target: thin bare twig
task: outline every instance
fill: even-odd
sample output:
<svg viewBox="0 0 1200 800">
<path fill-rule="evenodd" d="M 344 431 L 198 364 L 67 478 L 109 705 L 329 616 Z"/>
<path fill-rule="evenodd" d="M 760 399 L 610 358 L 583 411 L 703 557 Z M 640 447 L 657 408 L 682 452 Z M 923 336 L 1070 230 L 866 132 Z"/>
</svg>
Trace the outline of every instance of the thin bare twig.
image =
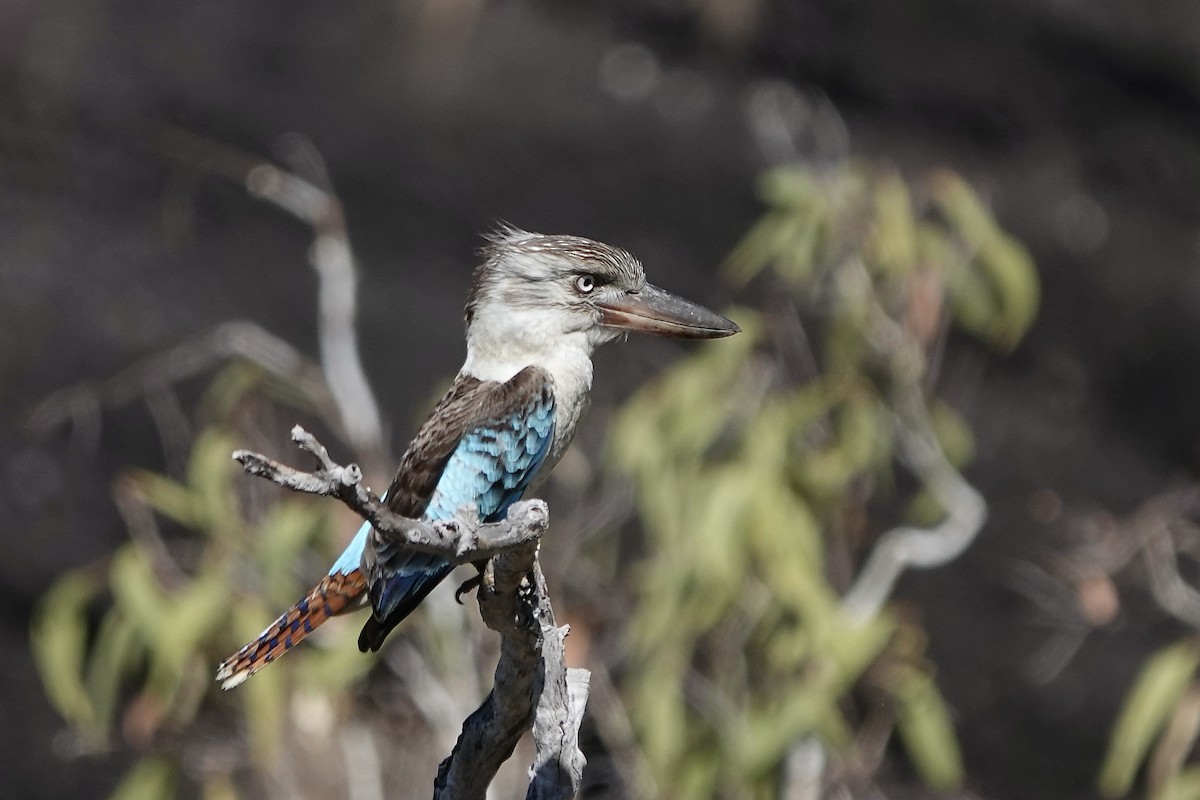
<svg viewBox="0 0 1200 800">
<path fill-rule="evenodd" d="M 105 380 L 79 383 L 54 392 L 35 405 L 26 417 L 25 425 L 36 434 L 46 435 L 68 421 L 89 420 L 98 415 L 98 409 L 117 408 L 164 387 L 189 379 L 231 358 L 240 357 L 254 364 L 269 374 L 283 379 L 294 385 L 317 406 L 324 416 L 336 424 L 339 420 L 335 405 L 318 366 L 306 358 L 288 343 L 249 321 L 233 321 L 221 324 L 206 334 L 140 361 Z"/>
<path fill-rule="evenodd" d="M 841 605 L 850 618 L 862 622 L 876 615 L 890 596 L 900 575 L 909 567 L 930 568 L 945 564 L 957 557 L 971 544 L 986 520 L 987 506 L 985 499 L 947 460 L 938 442 L 922 390 L 923 360 L 903 329 L 883 308 L 870 288 L 870 278 L 861 262 L 850 260 L 846 274 L 849 289 L 860 292 L 869 309 L 869 337 L 873 347 L 893 364 L 895 420 L 900 455 L 945 511 L 946 517 L 938 524 L 926 529 L 903 525 L 887 532 L 879 539 L 854 583 L 843 597 Z"/>
<path fill-rule="evenodd" d="M 1179 571 L 1177 556 L 1178 549 L 1171 530 L 1173 524 L 1195 510 L 1200 498 L 1200 488 L 1191 486 L 1181 490 L 1169 492 L 1146 503 L 1132 521 L 1132 525 L 1142 530 L 1138 539 L 1143 539 L 1143 558 L 1149 577 L 1149 588 L 1158 605 L 1177 619 L 1194 628 L 1200 629 L 1200 593 L 1183 578 Z"/>
<path fill-rule="evenodd" d="M 355 464 L 343 466 L 333 462 L 323 444 L 297 424 L 292 431 L 292 439 L 300 448 L 314 457 L 321 467 L 316 472 L 306 472 L 289 467 L 260 454 L 245 450 L 235 451 L 233 455 L 247 473 L 265 478 L 293 491 L 335 497 L 371 524 L 378 537 L 398 541 L 409 549 L 441 556 L 454 563 L 461 564 L 485 560 L 537 540 L 548 526 L 548 512 L 542 500 L 530 500 L 514 504 L 504 521 L 484 524 L 473 520 L 473 513 L 461 513 L 457 519 L 435 522 L 406 518 L 391 512 L 382 500 L 362 484 L 362 470 Z"/>
<path fill-rule="evenodd" d="M 321 364 L 351 444 L 359 451 L 381 457 L 381 444 L 384 440 L 382 417 L 360 360 L 355 321 L 357 309 L 357 272 L 340 201 L 332 192 L 268 163 L 261 163 L 253 168 L 245 177 L 247 189 L 255 196 L 273 203 L 312 227 L 315 237 L 309 253 L 310 261 L 319 278 L 318 300 Z M 314 148 L 306 148 L 309 159 L 320 159 Z"/>
<path fill-rule="evenodd" d="M 337 419 L 348 441 L 368 460 L 370 469 L 381 468 L 387 460 L 383 419 L 360 360 L 355 323 L 357 308 L 357 270 L 345 223 L 342 204 L 329 185 L 328 174 L 320 154 L 310 141 L 297 133 L 286 136 L 284 158 L 291 168 L 290 172 L 255 155 L 178 128 L 163 125 L 154 131 L 155 148 L 166 157 L 192 168 L 243 183 L 250 194 L 280 208 L 311 227 L 315 236 L 308 257 L 318 276 L 318 333 L 324 382 L 337 410 Z"/>
<path fill-rule="evenodd" d="M 962 553 L 974 539 L 986 519 L 987 507 L 984 499 L 946 460 L 930 433 L 901 429 L 901 448 L 913 468 L 945 511 L 947 516 L 938 524 L 926 529 L 909 526 L 901 526 L 887 532 L 879 540 L 851 588 L 843 597 L 841 607 L 852 619 L 866 621 L 877 614 L 890 595 L 899 576 L 909 567 L 932 568 L 949 562 Z"/>
</svg>

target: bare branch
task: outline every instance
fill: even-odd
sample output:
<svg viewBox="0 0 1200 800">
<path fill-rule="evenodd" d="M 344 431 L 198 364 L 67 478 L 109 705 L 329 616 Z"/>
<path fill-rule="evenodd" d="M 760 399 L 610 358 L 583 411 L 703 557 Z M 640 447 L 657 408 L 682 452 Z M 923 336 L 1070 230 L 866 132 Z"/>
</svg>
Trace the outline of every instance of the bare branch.
<svg viewBox="0 0 1200 800">
<path fill-rule="evenodd" d="M 537 756 L 530 770 L 531 781 L 526 796 L 527 800 L 547 800 L 573 797 L 579 789 L 586 760 L 578 745 L 578 735 L 590 688 L 590 672 L 575 668 L 546 672 L 534 722 L 534 737 L 538 744 Z M 570 628 L 565 625 L 548 632 L 543 642 L 543 653 L 548 662 L 565 663 L 564 640 Z"/>
<path fill-rule="evenodd" d="M 987 517 L 987 501 L 947 460 L 937 440 L 922 389 L 923 376 L 927 371 L 922 349 L 886 311 L 870 288 L 872 279 L 859 259 L 847 261 L 846 279 L 869 308 L 868 336 L 873 348 L 892 365 L 894 420 L 901 456 L 946 512 L 944 521 L 927 529 L 903 525 L 887 532 L 879 539 L 855 582 L 842 599 L 841 608 L 852 620 L 865 621 L 876 615 L 889 598 L 900 575 L 909 567 L 932 568 L 955 559 L 973 542 Z"/>
<path fill-rule="evenodd" d="M 530 543 L 493 558 L 485 572 L 479 595 L 480 612 L 489 628 L 501 633 L 501 655 L 496 669 L 494 690 L 467 720 L 451 755 L 441 764 L 434 789 L 434 800 L 482 800 L 498 767 L 510 756 L 523 734 L 532 726 L 537 753 L 526 798 L 564 800 L 577 794 L 586 760 L 578 748 L 578 730 L 586 702 L 588 674 L 585 670 L 566 670 L 563 645 L 567 627 L 557 628 L 538 561 L 536 543 Z"/>
<path fill-rule="evenodd" d="M 164 126 L 154 131 L 157 148 L 166 156 L 187 166 L 242 182 L 250 194 L 285 211 L 311 227 L 315 237 L 308 257 L 318 276 L 318 332 L 324 378 L 338 411 L 340 421 L 350 443 L 361 453 L 370 454 L 372 460 L 383 460 L 384 434 L 381 414 L 360 360 L 355 323 L 357 307 L 357 272 L 340 201 L 328 185 L 328 175 L 318 150 L 308 139 L 296 133 L 287 136 L 284 158 L 292 168 L 291 172 L 249 153 L 178 128 Z"/>
<path fill-rule="evenodd" d="M 299 425 L 292 429 L 292 440 L 319 464 L 315 472 L 303 472 L 242 449 L 233 454 L 248 473 L 269 479 L 294 491 L 336 497 L 373 525 L 377 535 L 413 550 L 439 555 L 455 563 L 485 563 L 477 599 L 484 624 L 501 635 L 500 656 L 495 673 L 494 687 L 480 707 L 467 718 L 451 754 L 440 764 L 433 797 L 460 800 L 483 800 L 500 765 L 511 756 L 520 738 L 532 728 L 537 751 L 527 797 L 550 800 L 574 797 L 578 790 L 586 760 L 578 748 L 578 732 L 587 698 L 589 672 L 566 669 L 564 643 L 568 628 L 557 627 L 538 559 L 539 540 L 549 521 L 545 503 L 536 499 L 513 504 L 503 522 L 480 523 L 473 509 L 454 520 L 434 522 L 404 518 L 389 511 L 381 500 L 361 484 L 362 472 L 355 464 L 343 466 L 334 462 L 323 445 Z"/>
<path fill-rule="evenodd" d="M 320 467 L 316 472 L 305 472 L 282 464 L 263 455 L 245 450 L 234 451 L 233 456 L 249 474 L 265 478 L 296 492 L 335 497 L 370 523 L 382 539 L 396 541 L 413 550 L 441 556 L 456 564 L 485 560 L 518 546 L 536 541 L 548 526 L 548 512 L 544 502 L 539 500 L 524 501 L 511 507 L 505 520 L 494 523 L 479 523 L 464 513 L 456 519 L 437 522 L 409 519 L 391 512 L 380 498 L 361 484 L 362 472 L 357 465 L 338 466 L 329 456 L 324 446 L 300 426 L 294 426 L 292 433 L 293 441 L 317 460 Z"/>
<path fill-rule="evenodd" d="M 377 452 L 384 438 L 381 414 L 360 360 L 355 323 L 356 311 L 357 272 L 340 202 L 334 194 L 294 174 L 267 163 L 260 163 L 246 174 L 245 183 L 251 194 L 276 205 L 312 227 L 315 235 L 309 256 L 319 279 L 318 304 L 319 314 L 318 325 L 322 366 L 351 443 L 361 452 Z M 321 160 L 313 147 L 305 147 L 308 158 Z"/>
<path fill-rule="evenodd" d="M 316 405 L 326 419 L 335 425 L 340 425 L 340 417 L 318 366 L 307 359 L 288 343 L 251 322 L 234 321 L 221 324 L 206 334 L 140 361 L 104 381 L 79 383 L 54 392 L 37 404 L 26 417 L 25 423 L 35 434 L 46 435 L 68 421 L 96 424 L 99 409 L 116 408 L 145 396 L 149 398 L 163 387 L 189 379 L 231 358 L 240 357 L 295 386 Z"/>
<path fill-rule="evenodd" d="M 1200 488 L 1189 486 L 1182 489 L 1167 492 L 1146 502 L 1129 525 L 1135 530 L 1135 540 L 1142 541 L 1144 563 L 1149 576 L 1149 589 L 1159 606 L 1177 619 L 1194 628 L 1200 629 L 1200 592 L 1186 581 L 1180 573 L 1177 556 L 1179 548 L 1172 534 L 1172 526 L 1194 513 L 1200 500 Z"/>
<path fill-rule="evenodd" d="M 864 621 L 877 614 L 890 595 L 898 578 L 909 567 L 932 568 L 949 562 L 962 553 L 974 539 L 986 519 L 987 507 L 985 499 L 946 461 L 922 409 L 917 417 L 916 429 L 908 428 L 901 422 L 900 439 L 901 449 L 913 469 L 946 512 L 946 517 L 941 523 L 926 529 L 903 525 L 891 530 L 881 537 L 851 588 L 842 599 L 841 608 L 853 619 Z"/>
</svg>

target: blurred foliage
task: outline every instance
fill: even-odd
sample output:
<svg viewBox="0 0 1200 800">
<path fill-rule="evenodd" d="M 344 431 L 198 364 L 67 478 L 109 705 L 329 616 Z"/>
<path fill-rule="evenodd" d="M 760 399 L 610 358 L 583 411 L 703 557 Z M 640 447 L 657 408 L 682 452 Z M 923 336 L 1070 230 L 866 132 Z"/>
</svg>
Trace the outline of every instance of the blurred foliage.
<svg viewBox="0 0 1200 800">
<path fill-rule="evenodd" d="M 635 479 L 650 554 L 639 570 L 639 603 L 630 624 L 630 660 L 622 684 L 653 786 L 672 799 L 778 797 L 788 753 L 798 743 L 814 736 L 846 766 L 871 760 L 855 747 L 865 714 L 884 719 L 902 742 L 914 769 L 932 787 L 959 786 L 964 775 L 950 711 L 938 691 L 918 624 L 886 611 L 864 621 L 847 618 L 827 565 L 852 563 L 866 548 L 870 501 L 928 519 L 942 515 L 922 486 L 902 493 L 893 466 L 901 457 L 900 429 L 930 429 L 950 462 L 960 466 L 973 452 L 969 425 L 929 391 L 931 359 L 952 323 L 1003 352 L 1015 347 L 1037 313 L 1038 285 L 1032 262 L 961 178 L 943 170 L 912 187 L 894 170 L 850 162 L 830 169 L 783 167 L 765 174 L 760 189 L 768 210 L 728 258 L 727 273 L 736 283 L 760 282 L 769 296 L 769 312 L 733 311 L 745 333 L 703 349 L 641 390 L 620 414 L 610 439 L 614 461 Z M 859 713 L 848 697 L 853 690 L 866 693 L 871 709 Z"/>
<path fill-rule="evenodd" d="M 871 760 L 859 742 L 864 721 L 850 695 L 867 693 L 873 717 L 899 736 L 917 772 L 933 787 L 954 787 L 962 781 L 962 767 L 950 713 L 938 692 L 919 623 L 889 612 L 852 621 L 839 605 L 843 581 L 830 580 L 829 563 L 850 563 L 867 545 L 868 501 L 882 500 L 922 521 L 942 513 L 921 486 L 901 493 L 894 468 L 900 447 L 897 434 L 919 412 L 951 463 L 963 464 L 974 449 L 969 426 L 946 404 L 926 393 L 931 358 L 951 321 L 1003 351 L 1015 346 L 1034 318 L 1038 287 L 1031 263 L 961 179 L 942 171 L 914 189 L 892 171 L 849 164 L 832 170 L 780 169 L 765 175 L 762 192 L 769 211 L 728 260 L 730 279 L 767 285 L 775 309 L 735 312 L 744 334 L 704 348 L 633 398 L 613 429 L 614 460 L 636 478 L 651 554 L 636 574 L 640 603 L 629 629 L 631 659 L 623 682 L 629 710 L 653 783 L 675 798 L 776 796 L 788 753 L 796 743 L 814 736 L 847 765 Z M 31 640 L 47 694 L 89 750 L 110 747 L 118 737 L 142 754 L 112 796 L 132 800 L 192 793 L 180 785 L 185 754 L 204 797 L 237 798 L 239 768 L 276 768 L 298 697 L 335 708 L 373 663 L 353 647 L 354 626 L 325 625 L 305 652 L 263 671 L 230 695 L 220 695 L 212 673 L 218 661 L 252 638 L 307 589 L 295 565 L 336 556 L 328 504 L 242 479 L 229 453 L 259 435 L 246 410 L 262 400 L 303 405 L 297 390 L 242 362 L 218 374 L 201 406 L 203 424 L 182 479 L 130 469 L 113 489 L 131 531 L 130 541 L 105 560 L 64 574 L 48 591 L 35 615 Z M 246 743 L 235 758 L 198 759 L 188 743 L 217 699 L 239 716 Z M 434 661 L 461 662 L 461 643 L 425 640 Z"/>
<path fill-rule="evenodd" d="M 254 366 L 236 362 L 216 378 L 203 404 L 210 419 L 193 446 L 185 480 L 179 481 L 145 470 L 128 470 L 113 491 L 130 525 L 131 540 L 103 561 L 64 574 L 52 585 L 36 611 L 31 631 L 32 647 L 49 699 L 74 727 L 85 749 L 108 748 L 119 730 L 128 744 L 150 752 L 132 768 L 112 796 L 121 800 L 152 800 L 176 795 L 178 743 L 167 752 L 155 752 L 155 743 L 165 736 L 182 735 L 197 718 L 203 702 L 219 691 L 214 679 L 215 664 L 255 636 L 306 590 L 295 567 L 314 545 L 331 558 L 336 553 L 328 517 L 332 506 L 304 496 L 274 491 L 268 506 L 259 509 L 244 496 L 250 484 L 230 456 L 244 433 L 234 434 L 237 416 L 256 394 L 286 398 L 290 393 Z M 366 672 L 372 660 L 359 658 L 351 627 L 327 626 L 315 640 L 334 640 L 329 648 L 308 647 L 308 658 L 288 659 L 250 680 L 237 693 L 252 766 L 267 767 L 279 751 L 287 695 L 295 686 L 333 698 Z M 216 770 L 202 778 L 205 796 L 236 798 L 230 774 Z M 159 520 L 171 527 L 160 535 Z"/>
<path fill-rule="evenodd" d="M 1194 635 L 1159 651 L 1147 660 L 1129 693 L 1112 731 L 1108 751 L 1099 776 L 1099 789 L 1104 798 L 1122 797 L 1131 791 L 1139 774 L 1145 774 L 1147 800 L 1192 800 L 1200 798 L 1200 764 L 1186 762 L 1200 737 L 1200 677 L 1196 674 L 1200 663 L 1200 641 Z"/>
</svg>

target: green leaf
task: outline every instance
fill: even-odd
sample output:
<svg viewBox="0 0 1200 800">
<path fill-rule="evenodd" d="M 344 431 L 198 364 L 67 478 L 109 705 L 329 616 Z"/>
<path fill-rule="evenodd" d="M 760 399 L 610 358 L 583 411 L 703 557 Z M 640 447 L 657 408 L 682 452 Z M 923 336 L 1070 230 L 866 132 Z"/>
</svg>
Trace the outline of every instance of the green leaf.
<svg viewBox="0 0 1200 800">
<path fill-rule="evenodd" d="M 840 407 L 836 416 L 836 427 L 838 438 L 838 447 L 843 454 L 852 474 L 861 473 L 880 460 L 883 454 L 881 446 L 890 438 L 890 426 L 881 417 L 885 412 L 867 392 L 857 391 L 852 393 Z"/>
<path fill-rule="evenodd" d="M 818 671 L 810 674 L 809 679 L 789 687 L 784 692 L 774 691 L 770 700 L 752 708 L 745 714 L 746 724 L 738 749 L 733 755 L 738 765 L 747 775 L 762 775 L 775 767 L 795 741 L 805 735 L 816 734 L 828 745 L 838 748 L 848 745 L 852 738 L 840 711 L 836 708 L 837 696 L 829 691 L 823 675 Z"/>
<path fill-rule="evenodd" d="M 754 225 L 749 232 L 727 257 L 721 269 L 733 285 L 738 286 L 746 284 L 761 272 L 776 255 L 794 228 L 794 224 L 786 213 L 773 213 L 765 216 Z"/>
<path fill-rule="evenodd" d="M 974 257 L 969 260 L 972 269 L 959 271 L 949 277 L 953 306 L 961 324 L 993 345 L 1007 351 L 1015 347 L 1035 319 L 1039 298 L 1039 289 L 1035 267 L 1027 250 L 1004 232 L 985 205 L 965 181 L 948 171 L 940 171 L 932 180 L 932 192 L 936 205 L 946 218 L 952 230 L 962 237 Z"/>
<path fill-rule="evenodd" d="M 202 512 L 190 488 L 159 474 L 139 469 L 134 469 L 127 472 L 123 478 L 136 496 L 143 498 L 148 505 L 160 514 L 192 530 L 200 530 L 205 522 Z"/>
<path fill-rule="evenodd" d="M 890 275 L 903 275 L 912 271 L 917 261 L 917 241 L 916 222 L 910 194 L 905 183 L 898 173 L 888 169 L 876 183 L 873 192 L 874 209 L 874 222 L 872 235 L 868 248 L 870 255 L 869 263 L 883 273 Z"/>
<path fill-rule="evenodd" d="M 216 775 L 209 778 L 205 781 L 201 800 L 239 800 L 239 795 L 233 782 L 228 775 Z"/>
<path fill-rule="evenodd" d="M 1161 790 L 1153 795 L 1152 800 L 1200 800 L 1200 766 L 1191 766 L 1181 769 L 1179 773 L 1171 777 Z"/>
<path fill-rule="evenodd" d="M 1127 793 L 1132 786 L 1139 767 L 1145 759 L 1154 739 L 1162 729 L 1171 713 L 1191 682 L 1200 663 L 1200 643 L 1194 638 L 1187 638 L 1156 653 L 1148 659 L 1127 697 L 1111 734 L 1108 750 L 1099 777 L 1099 789 L 1105 797 L 1115 798 Z"/>
<path fill-rule="evenodd" d="M 974 439 L 970 426 L 956 411 L 942 401 L 936 399 L 930 402 L 929 410 L 931 423 L 940 446 L 948 462 L 956 467 L 962 467 L 973 458 L 975 448 Z"/>
<path fill-rule="evenodd" d="M 329 527 L 329 504 L 314 503 L 301 500 L 290 499 L 273 505 L 250 538 L 255 550 L 254 563 L 261 566 L 265 585 L 264 594 L 279 604 L 291 604 L 299 588 L 295 566 L 307 547 Z"/>
<path fill-rule="evenodd" d="M 911 665 L 896 665 L 887 685 L 896 701 L 897 732 L 914 767 L 925 783 L 934 788 L 945 791 L 958 788 L 964 780 L 964 768 L 950 713 L 930 674 Z"/>
<path fill-rule="evenodd" d="M 230 595 L 229 588 L 220 573 L 213 571 L 199 577 L 177 591 L 164 605 L 159 626 L 159 634 L 152 644 L 151 686 L 163 698 L 169 697 L 175 692 L 188 664 L 208 650 L 203 646 L 228 622 Z"/>
<path fill-rule="evenodd" d="M 753 522 L 747 530 L 746 542 L 751 549 L 756 567 L 753 573 L 770 589 L 774 601 L 789 613 L 800 617 L 805 625 L 813 626 L 834 613 L 836 597 L 822 573 L 823 555 L 818 524 L 808 506 L 789 492 L 774 492 L 768 487 L 761 487 L 762 496 L 772 496 L 771 502 L 758 501 L 754 510 Z"/>
<path fill-rule="evenodd" d="M 230 481 L 236 473 L 236 466 L 230 455 L 237 448 L 232 440 L 226 433 L 214 428 L 209 428 L 200 434 L 194 444 L 188 466 L 188 484 L 193 491 L 199 515 L 208 531 L 220 537 L 227 537 L 240 532 L 240 517 Z"/>
<path fill-rule="evenodd" d="M 839 691 L 847 690 L 859 679 L 886 648 L 896 629 L 896 624 L 889 614 L 880 614 L 864 622 L 853 621 L 845 617 L 839 609 L 834 609 L 817 624 L 812 625 L 816 649 L 824 653 L 836 666 L 836 685 Z"/>
<path fill-rule="evenodd" d="M 176 796 L 177 790 L 177 771 L 173 763 L 164 756 L 147 756 L 138 762 L 126 775 L 115 791 L 110 796 L 110 800 L 167 800 Z"/>
<path fill-rule="evenodd" d="M 629 707 L 637 722 L 646 758 L 659 774 L 672 772 L 685 750 L 685 741 L 688 729 L 686 710 L 681 691 L 664 691 L 668 686 L 681 687 L 689 653 L 675 653 L 668 657 L 659 659 L 647 666 L 639 684 L 634 700 Z"/>
<path fill-rule="evenodd" d="M 771 169 L 764 173 L 759 181 L 759 193 L 764 203 L 770 206 L 776 206 L 794 209 L 805 209 L 821 198 L 821 188 L 813 176 L 813 172 L 806 167 L 790 165 Z"/>
<path fill-rule="evenodd" d="M 746 568 L 744 550 L 739 539 L 748 507 L 753 498 L 755 488 L 746 471 L 730 466 L 713 470 L 692 486 L 690 507 L 690 570 L 706 596 L 697 600 L 710 608 L 713 615 L 723 612 L 740 585 Z M 717 622 L 714 616 L 708 624 Z"/>
<path fill-rule="evenodd" d="M 952 230 L 956 231 L 974 250 L 984 246 L 1003 234 L 990 211 L 969 184 L 958 175 L 948 170 L 938 170 L 932 175 L 930 183 L 931 195 L 936 205 L 948 222 Z"/>
<path fill-rule="evenodd" d="M 168 602 L 150 565 L 147 555 L 136 545 L 130 544 L 120 548 L 113 559 L 109 574 L 109 581 L 116 605 L 123 610 L 127 617 L 137 628 L 142 639 L 149 642 L 157 642 Z"/>
<path fill-rule="evenodd" d="M 96 711 L 84 683 L 84 667 L 87 644 L 87 606 L 104 587 L 103 577 L 94 569 L 82 569 L 66 573 L 56 581 L 42 599 L 34 614 L 31 629 L 32 651 L 48 698 L 57 711 L 67 720 L 78 725 L 95 724 Z"/>
<path fill-rule="evenodd" d="M 87 688 L 95 710 L 94 733 L 97 742 L 105 738 L 113 723 L 122 682 L 143 657 L 143 647 L 137 636 L 137 629 L 119 610 L 113 609 L 106 614 L 95 641 L 88 667 Z"/>
<path fill-rule="evenodd" d="M 683 759 L 676 774 L 669 797 L 679 800 L 702 800 L 716 796 L 717 787 L 721 765 L 717 758 L 701 750 L 693 750 L 688 758 Z"/>
<path fill-rule="evenodd" d="M 277 663 L 260 671 L 232 691 L 232 698 L 242 702 L 251 757 L 256 764 L 265 768 L 274 762 L 282 742 L 282 722 L 285 711 L 289 671 Z M 252 603 L 240 603 L 233 608 L 232 627 L 239 642 L 253 640 L 273 617 L 263 606 Z"/>
<path fill-rule="evenodd" d="M 826 217 L 819 209 L 814 209 L 799 218 L 796 223 L 785 231 L 786 238 L 782 240 L 776 254 L 775 265 L 776 272 L 796 290 L 805 287 L 812 279 L 819 266 L 820 256 L 819 249 Z"/>
<path fill-rule="evenodd" d="M 1002 234 L 978 251 L 978 263 L 990 281 L 995 303 L 994 318 L 987 331 L 987 338 L 990 343 L 1005 351 L 1011 351 L 1023 337 L 1036 318 L 1040 297 L 1040 291 L 1035 267 L 1028 251 L 1014 239 Z"/>
</svg>

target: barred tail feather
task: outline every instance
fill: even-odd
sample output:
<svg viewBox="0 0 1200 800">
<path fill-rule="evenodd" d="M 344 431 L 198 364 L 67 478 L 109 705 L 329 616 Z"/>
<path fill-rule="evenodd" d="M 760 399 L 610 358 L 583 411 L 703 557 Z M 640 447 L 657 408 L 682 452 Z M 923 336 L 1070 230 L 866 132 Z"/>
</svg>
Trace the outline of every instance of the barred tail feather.
<svg viewBox="0 0 1200 800">
<path fill-rule="evenodd" d="M 304 639 L 331 616 L 356 608 L 366 589 L 366 580 L 361 571 L 356 569 L 347 574 L 338 572 L 327 576 L 300 601 L 264 630 L 260 636 L 220 663 L 216 678 L 226 690 L 236 687 L 264 666 L 278 658 Z"/>
</svg>

